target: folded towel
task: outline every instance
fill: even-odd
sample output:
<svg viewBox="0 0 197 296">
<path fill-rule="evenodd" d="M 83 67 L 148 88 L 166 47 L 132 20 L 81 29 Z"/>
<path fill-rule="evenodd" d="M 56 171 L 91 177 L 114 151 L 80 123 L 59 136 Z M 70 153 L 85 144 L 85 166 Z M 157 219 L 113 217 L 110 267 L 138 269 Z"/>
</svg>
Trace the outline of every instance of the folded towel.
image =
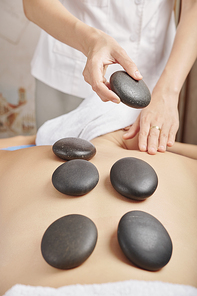
<svg viewBox="0 0 197 296">
<path fill-rule="evenodd" d="M 40 127 L 37 133 L 36 141 L 36 145 L 52 145 L 58 140 L 62 138 L 69 137 L 77 137 L 82 138 L 86 140 L 90 140 L 98 136 L 123 128 L 134 123 L 139 114 L 141 110 L 132 108 L 127 106 L 123 103 L 117 104 L 110 102 L 103 102 L 94 92 L 90 97 L 86 98 L 77 108 L 69 113 L 53 119 L 46 122 Z"/>
<path fill-rule="evenodd" d="M 73 285 L 61 287 L 56 289 L 48 287 L 35 287 L 31 286 L 19 285 L 19 284 L 14 286 L 3 295 L 6 296 L 197 296 L 197 289 L 193 287 L 189 286 L 160 282 L 132 280 L 128 281 L 110 283 L 87 285 Z"/>
</svg>

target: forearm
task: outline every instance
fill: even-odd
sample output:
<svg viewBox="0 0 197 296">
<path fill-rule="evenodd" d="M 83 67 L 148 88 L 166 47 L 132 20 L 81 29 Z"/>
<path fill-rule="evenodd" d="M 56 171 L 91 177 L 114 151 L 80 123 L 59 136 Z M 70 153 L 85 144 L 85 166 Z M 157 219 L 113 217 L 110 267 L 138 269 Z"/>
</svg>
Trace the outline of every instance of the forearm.
<svg viewBox="0 0 197 296">
<path fill-rule="evenodd" d="M 87 56 L 88 52 L 89 41 L 91 37 L 94 38 L 94 35 L 97 34 L 97 30 L 89 26 L 82 22 L 74 16 L 63 6 L 59 0 L 23 0 L 24 11 L 26 16 L 29 20 L 33 22 L 52 36 L 58 40 L 82 52 Z"/>
<path fill-rule="evenodd" d="M 142 110 L 139 116 L 128 132 L 124 135 L 124 139 L 133 138 L 139 131 L 139 149 L 142 151 L 147 151 L 151 154 L 155 154 L 157 151 L 164 152 L 167 146 L 172 146 L 174 143 L 179 124 L 178 105 L 179 94 L 186 78 L 197 56 L 197 0 L 182 0 L 182 8 L 181 17 L 170 56 L 166 64 L 165 68 L 153 90 L 150 104 Z M 158 126 L 160 130 L 152 127 Z"/>
<path fill-rule="evenodd" d="M 191 0 L 186 0 L 182 2 L 182 10 L 181 15 L 180 22 L 178 26 L 172 50 L 169 59 L 163 72 L 158 82 L 158 86 L 165 87 L 167 91 L 178 95 L 187 76 L 197 56 L 197 1 Z"/>
<path fill-rule="evenodd" d="M 73 15 L 63 6 L 59 0 L 23 0 L 24 12 L 28 19 L 36 24 L 56 39 L 82 52 L 87 57 L 87 61 L 83 72 L 84 80 L 92 86 L 92 88 L 103 101 L 112 101 L 116 103 L 120 102 L 119 97 L 114 92 L 110 90 L 109 84 L 105 77 L 105 73 L 108 66 L 114 63 L 119 63 L 129 75 L 138 80 L 143 79 L 135 64 L 127 54 L 125 50 L 120 46 L 116 40 L 104 32 L 93 27 L 89 26 L 78 19 Z"/>
<path fill-rule="evenodd" d="M 169 147 L 166 149 L 170 152 L 171 152 L 185 156 L 190 158 L 197 159 L 197 145 L 195 145 L 183 143 L 176 142 L 173 146 L 174 147 Z"/>
</svg>

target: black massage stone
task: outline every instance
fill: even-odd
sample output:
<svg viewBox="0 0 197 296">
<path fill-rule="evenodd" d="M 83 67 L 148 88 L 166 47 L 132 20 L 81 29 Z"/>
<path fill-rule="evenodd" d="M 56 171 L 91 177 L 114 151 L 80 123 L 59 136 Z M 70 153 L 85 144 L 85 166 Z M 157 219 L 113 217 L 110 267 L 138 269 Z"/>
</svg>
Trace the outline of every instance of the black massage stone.
<svg viewBox="0 0 197 296">
<path fill-rule="evenodd" d="M 62 193 L 69 195 L 76 196 L 78 196 L 86 194 L 92 190 L 97 184 L 99 180 L 99 174 L 97 169 L 92 163 L 87 161 L 87 160 L 78 159 L 74 159 L 60 165 L 54 172 L 52 176 L 52 182 L 55 188 Z"/>
<path fill-rule="evenodd" d="M 81 159 L 90 160 L 96 153 L 96 149 L 93 144 L 90 143 L 90 142 L 83 139 L 71 137 L 67 137 L 69 138 L 64 138 L 59 140 L 55 143 L 54 144 L 52 148 L 55 155 L 62 159 L 67 160 L 77 159 Z"/>
<path fill-rule="evenodd" d="M 47 263 L 53 267 L 60 269 L 69 269 L 74 268 L 80 265 L 90 256 L 94 249 L 97 241 L 97 229 L 93 221 L 86 217 L 82 215 L 76 214 L 72 214 L 60 218 L 54 222 L 48 227 L 43 236 L 41 244 L 41 251 L 44 258 Z"/>
<path fill-rule="evenodd" d="M 169 261 L 171 257 L 173 248 L 171 239 L 168 233 L 164 227 L 161 222 L 151 215 L 145 212 L 141 211 L 132 211 L 125 214 L 121 219 L 118 226 L 118 240 L 121 248 L 123 252 L 130 261 L 137 266 L 143 269 L 151 271 L 156 271 L 160 269 L 166 265 Z"/>
<path fill-rule="evenodd" d="M 115 190 L 124 196 L 128 198 L 140 201 L 145 199 L 153 194 L 157 187 L 158 183 L 158 178 L 156 173 L 152 167 L 147 163 L 143 160 L 132 157 L 126 157 L 117 161 L 112 167 L 110 173 L 110 177 L 111 183 Z"/>
<path fill-rule="evenodd" d="M 123 71 L 117 71 L 112 74 L 110 78 L 110 84 L 111 90 L 115 92 L 123 103 L 131 107 L 138 109 L 144 108 L 145 107 L 150 103 L 151 99 L 151 95 L 149 90 L 147 86 L 143 80 L 138 81 L 132 78 L 127 72 Z"/>
</svg>

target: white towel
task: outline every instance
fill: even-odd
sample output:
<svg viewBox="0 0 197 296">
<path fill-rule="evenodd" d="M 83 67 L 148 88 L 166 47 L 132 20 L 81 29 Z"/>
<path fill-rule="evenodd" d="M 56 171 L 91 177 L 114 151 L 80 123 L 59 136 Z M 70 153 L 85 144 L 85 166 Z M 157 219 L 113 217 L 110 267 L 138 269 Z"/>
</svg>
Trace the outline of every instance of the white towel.
<svg viewBox="0 0 197 296">
<path fill-rule="evenodd" d="M 103 102 L 94 92 L 90 97 L 86 98 L 77 108 L 69 113 L 53 119 L 46 122 L 40 127 L 37 133 L 36 141 L 36 145 L 52 145 L 58 140 L 62 138 L 69 137 L 77 137 L 82 138 L 86 140 L 90 140 L 98 136 L 123 128 L 129 125 L 134 123 L 141 110 L 132 108 L 127 106 L 123 103 L 117 104 L 110 102 Z"/>
<path fill-rule="evenodd" d="M 3 295 L 6 296 L 197 296 L 197 289 L 193 287 L 189 286 L 160 282 L 132 280 L 128 281 L 110 283 L 87 285 L 73 285 L 61 287 L 56 289 L 48 287 L 35 287 L 31 286 L 19 285 L 19 284 L 14 286 Z"/>
</svg>

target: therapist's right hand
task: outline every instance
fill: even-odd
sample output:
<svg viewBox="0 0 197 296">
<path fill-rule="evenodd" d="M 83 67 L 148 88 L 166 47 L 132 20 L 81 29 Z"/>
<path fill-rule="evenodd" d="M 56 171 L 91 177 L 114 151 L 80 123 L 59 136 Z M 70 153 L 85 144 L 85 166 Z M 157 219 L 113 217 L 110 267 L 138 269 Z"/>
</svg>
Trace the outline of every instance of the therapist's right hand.
<svg viewBox="0 0 197 296">
<path fill-rule="evenodd" d="M 117 63 L 121 65 L 128 74 L 132 77 L 137 80 L 141 80 L 142 76 L 134 62 L 130 58 L 127 54 L 125 50 L 115 41 L 115 39 L 109 36 L 105 33 L 99 30 L 95 30 L 95 35 L 93 34 L 88 41 L 88 50 L 86 54 L 87 58 L 87 62 L 83 72 L 84 80 L 91 85 L 93 90 L 98 94 L 102 101 L 112 101 L 116 103 L 120 102 L 119 98 L 114 92 L 110 90 L 110 83 L 106 80 L 105 75 L 108 66 L 112 64 Z"/>
</svg>

